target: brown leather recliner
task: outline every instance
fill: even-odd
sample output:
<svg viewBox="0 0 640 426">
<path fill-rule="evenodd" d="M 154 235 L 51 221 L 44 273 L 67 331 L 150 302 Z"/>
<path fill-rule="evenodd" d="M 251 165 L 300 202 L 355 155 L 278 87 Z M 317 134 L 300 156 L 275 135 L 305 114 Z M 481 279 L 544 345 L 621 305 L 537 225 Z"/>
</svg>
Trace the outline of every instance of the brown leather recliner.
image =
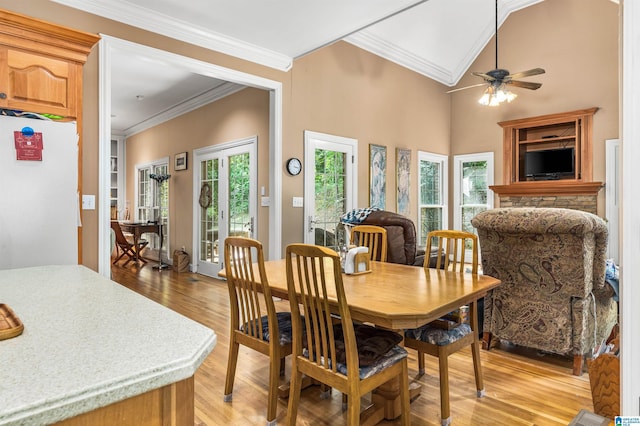
<svg viewBox="0 0 640 426">
<path fill-rule="evenodd" d="M 384 227 L 387 231 L 387 261 L 394 263 L 422 266 L 424 261 L 424 255 L 423 251 L 417 252 L 416 230 L 414 222 L 409 218 L 394 212 L 381 210 L 372 212 L 362 221 L 362 224 L 373 225 Z"/>
</svg>

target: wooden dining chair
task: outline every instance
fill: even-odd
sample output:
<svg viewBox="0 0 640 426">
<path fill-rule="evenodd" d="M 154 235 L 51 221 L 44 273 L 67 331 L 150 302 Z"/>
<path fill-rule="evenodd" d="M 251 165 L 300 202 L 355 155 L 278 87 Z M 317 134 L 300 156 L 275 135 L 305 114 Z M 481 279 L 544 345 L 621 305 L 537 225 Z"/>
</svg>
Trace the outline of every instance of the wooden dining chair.
<svg viewBox="0 0 640 426">
<path fill-rule="evenodd" d="M 462 314 L 467 307 L 460 308 L 452 314 L 425 325 L 416 329 L 405 330 L 405 346 L 418 351 L 419 375 L 425 374 L 424 353 L 437 357 L 439 361 L 440 393 L 441 411 L 441 424 L 445 426 L 451 423 L 449 395 L 448 360 L 450 355 L 467 346 L 471 347 L 477 392 L 477 396 L 481 397 L 485 395 L 480 358 L 480 347 L 478 331 L 477 302 L 473 301 L 468 307 L 468 321 L 461 318 Z M 468 264 L 465 260 L 466 244 L 471 247 L 470 272 L 474 274 L 478 273 L 478 245 L 476 235 L 463 231 L 443 230 L 429 232 L 426 241 L 426 247 L 437 248 L 435 265 L 435 269 L 442 269 L 459 273 L 464 273 Z M 425 257 L 424 268 L 430 268 L 429 257 Z"/>
<path fill-rule="evenodd" d="M 111 263 L 116 264 L 120 259 L 126 255 L 128 258 L 124 265 L 128 264 L 130 261 L 138 259 L 144 263 L 148 263 L 141 255 L 141 251 L 148 245 L 148 241 L 144 239 L 139 239 L 137 245 L 134 243 L 132 238 L 127 238 L 123 232 L 118 221 L 113 219 L 111 222 L 111 228 L 114 232 L 115 236 L 116 254 L 116 259 Z"/>
<path fill-rule="evenodd" d="M 395 344 L 403 339 L 396 333 L 364 325 L 354 326 L 346 298 L 342 280 L 340 258 L 336 252 L 325 247 L 303 244 L 292 244 L 286 248 L 286 275 L 292 316 L 293 336 L 292 369 L 287 421 L 288 425 L 295 425 L 303 375 L 310 377 L 347 395 L 349 399 L 346 422 L 350 425 L 357 425 L 360 421 L 360 400 L 363 395 L 391 380 L 398 380 L 399 384 L 403 425 L 410 425 L 410 412 L 408 383 L 407 350 Z M 378 340 L 386 342 L 376 351 L 368 351 L 356 344 L 356 333 L 360 336 L 379 336 Z M 338 318 L 331 315 L 338 312 Z M 399 340 L 392 340 L 394 334 Z"/>
<path fill-rule="evenodd" d="M 263 246 L 259 241 L 243 237 L 227 237 L 224 243 L 225 270 L 230 300 L 230 338 L 228 362 L 224 395 L 224 402 L 231 402 L 240 343 L 269 357 L 269 382 L 267 416 L 267 425 L 275 425 L 278 393 L 279 376 L 284 374 L 284 362 L 286 357 L 292 353 L 291 313 L 276 311 L 264 266 Z M 253 268 L 256 263 L 257 270 Z"/>
<path fill-rule="evenodd" d="M 370 260 L 386 262 L 387 260 L 387 232 L 385 228 L 374 225 L 356 225 L 351 230 L 351 245 L 368 247 L 369 249 Z"/>
</svg>

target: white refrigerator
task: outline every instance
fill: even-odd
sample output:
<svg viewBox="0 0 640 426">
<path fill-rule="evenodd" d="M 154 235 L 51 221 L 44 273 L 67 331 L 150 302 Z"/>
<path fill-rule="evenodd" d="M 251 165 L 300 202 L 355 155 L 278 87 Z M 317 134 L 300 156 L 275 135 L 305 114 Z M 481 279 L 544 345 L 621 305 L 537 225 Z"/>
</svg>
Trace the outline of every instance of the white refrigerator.
<svg viewBox="0 0 640 426">
<path fill-rule="evenodd" d="M 77 264 L 78 252 L 77 229 L 79 224 L 78 177 L 78 136 L 75 122 L 58 122 L 18 117 L 0 116 L 0 269 L 6 269 L 55 264 Z M 38 147 L 34 148 L 31 141 L 41 139 L 41 160 L 34 159 Z"/>
</svg>

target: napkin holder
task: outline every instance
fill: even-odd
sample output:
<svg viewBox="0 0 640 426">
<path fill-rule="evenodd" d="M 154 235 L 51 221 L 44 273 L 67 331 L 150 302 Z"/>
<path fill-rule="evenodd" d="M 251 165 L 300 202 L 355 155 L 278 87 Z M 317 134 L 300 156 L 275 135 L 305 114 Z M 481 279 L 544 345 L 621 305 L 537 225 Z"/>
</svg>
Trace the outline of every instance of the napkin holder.
<svg viewBox="0 0 640 426">
<path fill-rule="evenodd" d="M 345 262 L 344 273 L 351 275 L 357 275 L 371 272 L 370 261 L 369 255 L 367 247 L 356 247 L 349 250 L 346 256 Z"/>
</svg>

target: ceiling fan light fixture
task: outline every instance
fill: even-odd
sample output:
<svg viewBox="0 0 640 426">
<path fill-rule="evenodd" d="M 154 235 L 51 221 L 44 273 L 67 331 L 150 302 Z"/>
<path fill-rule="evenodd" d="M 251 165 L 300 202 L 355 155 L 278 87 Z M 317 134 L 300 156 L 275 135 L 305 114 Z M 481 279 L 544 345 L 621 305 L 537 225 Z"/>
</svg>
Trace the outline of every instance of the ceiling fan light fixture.
<svg viewBox="0 0 640 426">
<path fill-rule="evenodd" d="M 508 103 L 512 102 L 517 96 L 517 95 L 506 88 L 504 84 L 502 84 L 496 88 L 494 85 L 489 85 L 482 96 L 478 101 L 481 105 L 488 106 L 498 106 L 502 103 L 506 101 Z"/>
</svg>

